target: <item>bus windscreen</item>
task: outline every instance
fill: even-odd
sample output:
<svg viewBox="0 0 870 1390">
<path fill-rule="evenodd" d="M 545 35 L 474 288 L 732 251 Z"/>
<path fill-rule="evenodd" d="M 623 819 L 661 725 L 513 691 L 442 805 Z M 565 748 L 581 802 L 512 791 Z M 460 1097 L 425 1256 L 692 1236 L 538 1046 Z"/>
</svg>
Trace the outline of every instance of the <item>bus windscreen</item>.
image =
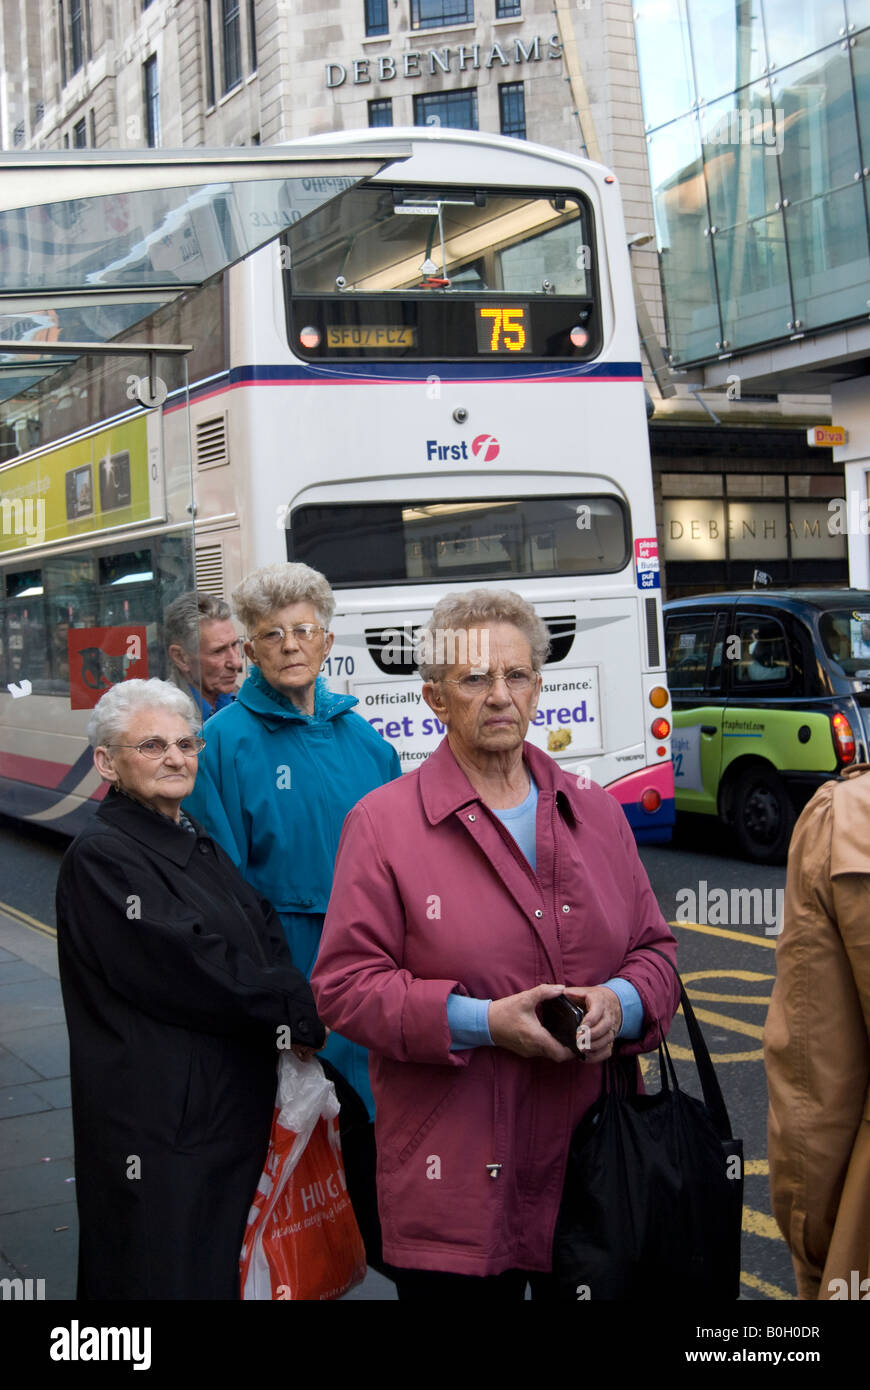
<svg viewBox="0 0 870 1390">
<path fill-rule="evenodd" d="M 282 261 L 288 269 L 288 327 L 291 347 L 304 358 L 400 357 L 459 358 L 523 355 L 588 359 L 601 350 L 591 208 L 579 194 L 363 186 L 350 189 L 327 206 L 294 223 L 285 234 Z"/>
</svg>

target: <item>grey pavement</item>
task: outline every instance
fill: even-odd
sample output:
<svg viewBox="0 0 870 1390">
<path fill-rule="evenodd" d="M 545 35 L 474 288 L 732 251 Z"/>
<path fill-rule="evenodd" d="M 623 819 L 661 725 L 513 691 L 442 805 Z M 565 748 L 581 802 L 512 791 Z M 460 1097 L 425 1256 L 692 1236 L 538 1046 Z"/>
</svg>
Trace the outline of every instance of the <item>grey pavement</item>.
<svg viewBox="0 0 870 1390">
<path fill-rule="evenodd" d="M 45 1301 L 66 1301 L 75 1298 L 78 1229 L 75 1200 L 68 1047 L 54 938 L 31 928 L 0 911 L 0 1278 L 44 1280 Z M 363 1283 L 346 1295 L 346 1300 L 396 1300 L 395 1286 L 372 1270 Z"/>
<path fill-rule="evenodd" d="M 70 1300 L 75 1294 L 77 1239 L 67 1037 L 58 976 L 56 941 L 0 912 L 0 1277 L 44 1280 L 45 1300 Z"/>
</svg>

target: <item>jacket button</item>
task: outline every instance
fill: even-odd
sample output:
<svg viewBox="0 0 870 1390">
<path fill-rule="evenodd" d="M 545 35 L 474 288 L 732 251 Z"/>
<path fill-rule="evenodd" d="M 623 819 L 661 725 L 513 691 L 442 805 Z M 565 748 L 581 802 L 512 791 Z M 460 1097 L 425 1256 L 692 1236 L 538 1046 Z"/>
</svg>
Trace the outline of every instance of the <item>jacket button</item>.
<svg viewBox="0 0 870 1390">
<path fill-rule="evenodd" d="M 471 822 L 475 822 L 477 817 L 473 814 L 469 814 L 468 819 Z"/>
<path fill-rule="evenodd" d="M 569 905 L 567 904 L 563 904 L 562 909 L 563 913 L 569 913 L 571 909 Z"/>
<path fill-rule="evenodd" d="M 200 841 L 198 848 L 200 853 L 204 854 L 208 854 L 208 846 L 204 841 Z"/>
<path fill-rule="evenodd" d="M 540 909 L 535 909 L 535 917 L 539 919 L 543 917 L 543 911 Z"/>
<path fill-rule="evenodd" d="M 301 1019 L 296 1026 L 296 1031 L 306 1037 L 310 1032 L 310 1027 L 308 1021 L 305 1019 Z"/>
</svg>

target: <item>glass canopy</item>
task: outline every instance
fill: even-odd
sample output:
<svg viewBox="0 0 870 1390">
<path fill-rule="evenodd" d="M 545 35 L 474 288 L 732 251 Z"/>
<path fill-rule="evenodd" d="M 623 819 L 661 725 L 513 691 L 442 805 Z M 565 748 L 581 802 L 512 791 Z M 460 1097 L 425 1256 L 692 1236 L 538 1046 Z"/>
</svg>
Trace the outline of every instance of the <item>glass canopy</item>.
<svg viewBox="0 0 870 1390">
<path fill-rule="evenodd" d="M 411 151 L 407 142 L 387 142 L 358 146 L 295 144 L 242 150 L 5 152 L 0 157 L 0 400 L 17 394 L 32 382 L 68 363 L 71 357 L 40 353 L 38 345 L 111 341 L 181 293 L 204 283 L 349 187 Z"/>
</svg>

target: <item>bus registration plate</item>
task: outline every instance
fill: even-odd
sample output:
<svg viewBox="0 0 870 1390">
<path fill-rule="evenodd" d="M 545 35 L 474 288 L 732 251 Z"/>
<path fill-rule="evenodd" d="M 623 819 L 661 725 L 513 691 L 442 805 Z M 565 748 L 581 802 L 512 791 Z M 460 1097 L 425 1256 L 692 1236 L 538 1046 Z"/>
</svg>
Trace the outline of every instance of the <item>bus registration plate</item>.
<svg viewBox="0 0 870 1390">
<path fill-rule="evenodd" d="M 417 331 L 415 327 L 387 325 L 345 326 L 331 325 L 327 327 L 327 348 L 335 349 L 385 348 L 389 349 L 414 348 L 417 344 Z"/>
</svg>

